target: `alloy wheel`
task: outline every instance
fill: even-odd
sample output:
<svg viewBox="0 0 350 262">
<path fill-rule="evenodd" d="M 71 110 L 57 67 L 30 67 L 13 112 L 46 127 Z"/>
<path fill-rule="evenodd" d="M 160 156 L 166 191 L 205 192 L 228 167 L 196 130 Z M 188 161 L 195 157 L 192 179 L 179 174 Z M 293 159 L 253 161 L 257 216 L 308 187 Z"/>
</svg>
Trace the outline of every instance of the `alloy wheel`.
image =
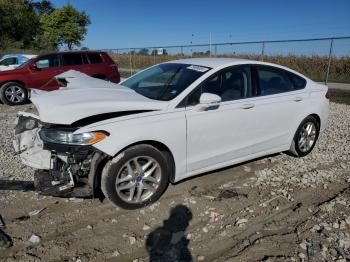
<svg viewBox="0 0 350 262">
<path fill-rule="evenodd" d="M 299 134 L 298 145 L 300 151 L 305 152 L 309 151 L 312 147 L 314 144 L 316 140 L 316 127 L 314 123 L 312 122 L 306 122 L 300 130 Z"/>
<path fill-rule="evenodd" d="M 20 86 L 12 85 L 5 89 L 5 95 L 6 99 L 12 103 L 16 104 L 21 103 L 25 100 L 25 93 L 23 89 Z"/>
<path fill-rule="evenodd" d="M 118 196 L 124 201 L 128 203 L 141 203 L 150 198 L 157 190 L 160 184 L 161 180 L 161 169 L 159 163 L 154 159 L 148 156 L 139 156 L 131 159 L 123 165 L 119 172 L 117 176 L 115 185 Z"/>
</svg>

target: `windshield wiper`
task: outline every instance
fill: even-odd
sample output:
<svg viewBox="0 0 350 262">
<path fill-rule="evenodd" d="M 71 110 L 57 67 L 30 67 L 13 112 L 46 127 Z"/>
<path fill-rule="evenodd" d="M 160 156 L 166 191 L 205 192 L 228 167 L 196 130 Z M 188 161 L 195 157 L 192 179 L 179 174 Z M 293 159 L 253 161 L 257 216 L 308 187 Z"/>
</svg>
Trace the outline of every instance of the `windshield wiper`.
<svg viewBox="0 0 350 262">
<path fill-rule="evenodd" d="M 178 73 L 179 73 L 182 68 L 181 65 L 169 79 L 165 85 L 164 84 L 165 89 L 164 90 L 157 98 L 157 100 L 161 100 L 161 98 L 169 89 L 171 85 L 170 85 L 173 80 Z"/>
</svg>

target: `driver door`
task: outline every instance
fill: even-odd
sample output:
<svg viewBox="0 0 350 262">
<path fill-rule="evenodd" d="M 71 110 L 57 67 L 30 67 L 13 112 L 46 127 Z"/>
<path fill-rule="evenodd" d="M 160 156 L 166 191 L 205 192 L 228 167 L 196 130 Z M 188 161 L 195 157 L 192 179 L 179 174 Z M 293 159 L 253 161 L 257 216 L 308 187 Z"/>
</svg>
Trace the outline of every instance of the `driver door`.
<svg viewBox="0 0 350 262">
<path fill-rule="evenodd" d="M 256 114 L 252 100 L 255 100 L 251 96 L 251 80 L 250 65 L 236 66 L 224 70 L 212 76 L 187 97 L 186 115 L 187 123 L 187 171 L 189 174 L 194 173 L 198 173 L 207 169 L 218 168 L 251 154 L 253 145 L 251 137 L 253 136 L 256 123 L 254 120 Z M 220 105 L 203 111 L 199 110 L 199 98 L 202 93 L 212 93 L 221 97 L 221 101 Z"/>
<path fill-rule="evenodd" d="M 30 77 L 28 77 L 28 87 L 38 89 L 49 91 L 53 90 L 58 89 L 59 86 L 57 81 L 53 77 L 63 72 L 62 68 L 60 67 L 60 63 L 59 56 L 55 54 L 51 54 L 53 55 L 48 55 L 40 57 L 39 59 L 35 61 L 36 68 L 30 68 Z"/>
</svg>

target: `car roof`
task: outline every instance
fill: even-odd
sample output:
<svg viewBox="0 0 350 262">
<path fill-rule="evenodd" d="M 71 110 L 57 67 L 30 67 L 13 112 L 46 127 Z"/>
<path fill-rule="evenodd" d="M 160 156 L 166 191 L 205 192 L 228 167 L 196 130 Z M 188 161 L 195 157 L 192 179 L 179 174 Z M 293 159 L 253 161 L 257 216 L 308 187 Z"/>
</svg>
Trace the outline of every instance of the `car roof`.
<svg viewBox="0 0 350 262">
<path fill-rule="evenodd" d="M 69 51 L 60 51 L 44 53 L 40 54 L 40 58 L 42 56 L 50 55 L 67 54 L 84 53 L 104 53 L 103 51 L 93 50 L 73 50 Z"/>
<path fill-rule="evenodd" d="M 229 66 L 237 64 L 253 64 L 270 66 L 280 68 L 294 73 L 308 79 L 306 76 L 290 68 L 280 65 L 272 63 L 254 60 L 243 59 L 235 58 L 190 58 L 186 59 L 182 59 L 165 62 L 168 63 L 178 63 L 195 65 L 209 67 L 216 69 L 214 68 Z"/>
<path fill-rule="evenodd" d="M 208 67 L 214 68 L 222 66 L 226 64 L 228 65 L 230 64 L 242 62 L 256 62 L 258 61 L 254 61 L 236 58 L 190 58 L 186 59 L 182 59 L 173 61 L 168 61 L 171 63 L 175 63 L 190 64 Z"/>
</svg>

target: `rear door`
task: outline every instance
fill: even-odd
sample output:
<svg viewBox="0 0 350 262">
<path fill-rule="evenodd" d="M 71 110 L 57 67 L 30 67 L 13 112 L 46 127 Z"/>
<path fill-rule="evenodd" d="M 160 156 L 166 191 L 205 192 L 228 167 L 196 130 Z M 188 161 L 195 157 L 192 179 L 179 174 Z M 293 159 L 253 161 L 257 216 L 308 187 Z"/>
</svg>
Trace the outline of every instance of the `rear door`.
<svg viewBox="0 0 350 262">
<path fill-rule="evenodd" d="M 30 70 L 27 81 L 29 88 L 33 88 L 45 90 L 49 90 L 48 91 L 56 89 L 59 87 L 57 81 L 53 77 L 61 73 L 62 73 L 62 68 L 61 70 L 59 56 L 56 54 L 52 54 L 50 55 L 46 55 L 41 57 L 37 59 L 34 63 L 36 65 L 36 69 L 32 68 L 28 69 Z"/>
<path fill-rule="evenodd" d="M 63 72 L 70 70 L 74 70 L 79 71 L 86 74 L 89 74 L 89 66 L 88 62 L 84 53 L 78 52 L 76 53 L 63 53 L 61 54 L 62 60 L 62 68 Z"/>
<path fill-rule="evenodd" d="M 104 79 L 108 79 L 110 75 L 110 71 L 113 69 L 108 67 L 107 61 L 104 61 L 100 53 L 96 52 L 87 52 L 86 55 L 89 62 L 89 65 L 88 74 L 97 78 Z"/>
<path fill-rule="evenodd" d="M 299 123 L 308 95 L 304 89 L 306 82 L 304 79 L 290 72 L 276 67 L 258 65 L 252 67 L 253 82 L 255 83 L 255 98 L 253 102 L 254 106 L 256 128 L 255 135 L 251 139 L 254 145 L 252 153 L 284 150 L 289 148 L 295 130 Z"/>
</svg>

